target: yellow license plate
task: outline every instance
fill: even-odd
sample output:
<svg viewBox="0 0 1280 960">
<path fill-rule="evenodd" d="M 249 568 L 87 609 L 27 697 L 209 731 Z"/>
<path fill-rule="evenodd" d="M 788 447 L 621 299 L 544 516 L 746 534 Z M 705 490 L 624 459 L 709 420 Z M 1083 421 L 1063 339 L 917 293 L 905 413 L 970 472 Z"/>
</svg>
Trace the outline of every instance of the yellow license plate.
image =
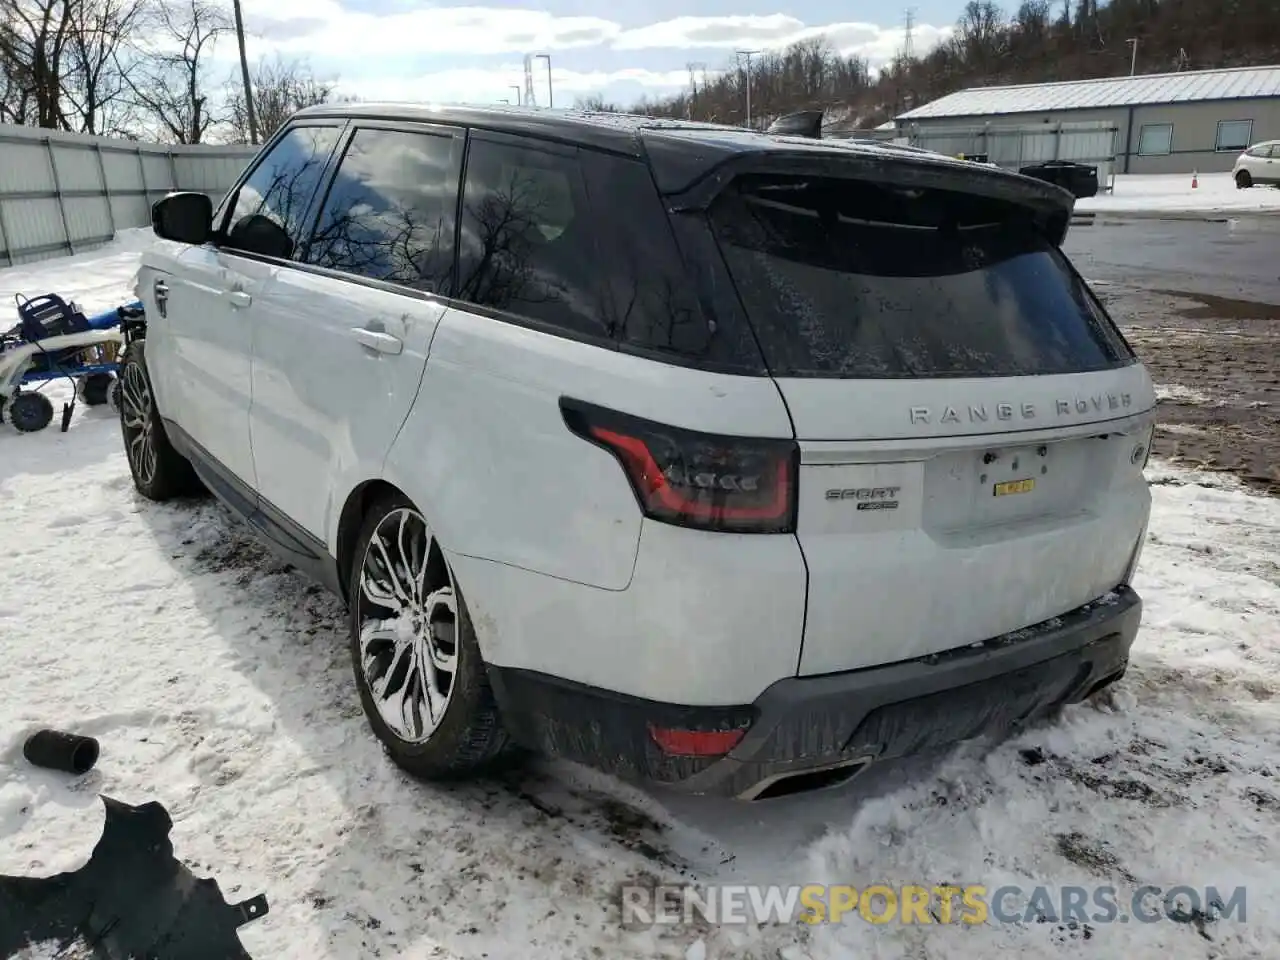
<svg viewBox="0 0 1280 960">
<path fill-rule="evenodd" d="M 1035 480 L 1030 478 L 1021 480 L 1003 482 L 995 484 L 994 489 L 994 496 L 1001 496 L 1025 493 L 1034 490 Z"/>
</svg>

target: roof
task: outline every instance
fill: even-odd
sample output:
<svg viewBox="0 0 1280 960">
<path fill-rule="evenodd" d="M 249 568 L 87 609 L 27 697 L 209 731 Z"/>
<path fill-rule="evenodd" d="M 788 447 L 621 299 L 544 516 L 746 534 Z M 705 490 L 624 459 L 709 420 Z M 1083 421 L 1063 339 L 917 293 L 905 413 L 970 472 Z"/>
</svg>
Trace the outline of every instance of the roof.
<svg viewBox="0 0 1280 960">
<path fill-rule="evenodd" d="M 898 120 L 1014 114 L 1144 105 L 1153 105 L 1280 96 L 1280 65 L 1244 68 L 1197 71 L 1026 85 L 976 87 L 954 93 L 900 115 Z"/>
<path fill-rule="evenodd" d="M 866 139 L 821 139 L 764 133 L 738 126 L 605 112 L 489 105 L 421 104 L 394 102 L 332 103 L 305 108 L 295 114 L 298 119 L 349 119 L 392 120 L 460 125 L 480 130 L 526 136 L 642 157 L 665 143 L 702 158 L 700 164 L 718 157 L 774 150 L 814 152 L 871 152 L 880 157 L 919 155 L 944 163 L 960 162 L 930 151 Z"/>
<path fill-rule="evenodd" d="M 490 105 L 456 105 L 359 102 L 320 105 L 299 110 L 295 119 L 362 119 L 462 125 L 471 129 L 540 139 L 647 158 L 659 191 L 668 196 L 683 192 L 702 181 L 710 192 L 721 188 L 704 175 L 730 162 L 802 164 L 812 160 L 822 164 L 838 155 L 891 181 L 899 175 L 920 181 L 952 178 L 960 170 L 974 178 L 968 188 L 1016 198 L 1034 206 L 1057 210 L 1071 195 L 1049 184 L 1006 171 L 984 167 L 924 149 L 872 140 L 820 139 L 763 133 L 742 127 L 622 114 Z"/>
<path fill-rule="evenodd" d="M 458 124 L 474 128 L 543 138 L 637 155 L 641 153 L 639 135 L 642 130 L 663 130 L 746 134 L 752 136 L 751 132 L 738 127 L 616 113 L 500 105 L 422 104 L 395 102 L 329 103 L 303 109 L 295 115 L 300 118 L 330 117 L 404 120 Z"/>
</svg>

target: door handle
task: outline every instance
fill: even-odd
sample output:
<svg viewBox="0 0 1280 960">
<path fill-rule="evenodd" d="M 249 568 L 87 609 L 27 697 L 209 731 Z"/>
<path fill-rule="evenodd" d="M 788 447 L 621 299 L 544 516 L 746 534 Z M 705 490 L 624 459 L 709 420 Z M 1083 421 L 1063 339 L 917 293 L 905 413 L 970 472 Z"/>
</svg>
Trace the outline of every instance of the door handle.
<svg viewBox="0 0 1280 960">
<path fill-rule="evenodd" d="M 383 354 L 397 355 L 402 352 L 403 344 L 399 338 L 386 332 L 360 327 L 355 327 L 350 329 L 354 338 L 365 347 Z"/>
<path fill-rule="evenodd" d="M 233 290 L 225 293 L 225 297 L 230 303 L 233 308 L 244 308 L 249 306 L 252 301 L 251 295 L 241 290 Z"/>
</svg>

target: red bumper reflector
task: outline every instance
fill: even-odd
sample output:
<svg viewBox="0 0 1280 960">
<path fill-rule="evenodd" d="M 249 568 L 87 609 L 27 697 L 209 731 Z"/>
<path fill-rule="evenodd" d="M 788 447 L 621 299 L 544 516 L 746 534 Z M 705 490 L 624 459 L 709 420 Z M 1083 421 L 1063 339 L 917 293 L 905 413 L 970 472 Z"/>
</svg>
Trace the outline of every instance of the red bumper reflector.
<svg viewBox="0 0 1280 960">
<path fill-rule="evenodd" d="M 725 755 L 739 743 L 745 734 L 746 730 L 712 731 L 701 731 L 661 728 L 649 724 L 650 735 L 664 753 L 671 756 L 698 757 L 712 757 Z"/>
</svg>

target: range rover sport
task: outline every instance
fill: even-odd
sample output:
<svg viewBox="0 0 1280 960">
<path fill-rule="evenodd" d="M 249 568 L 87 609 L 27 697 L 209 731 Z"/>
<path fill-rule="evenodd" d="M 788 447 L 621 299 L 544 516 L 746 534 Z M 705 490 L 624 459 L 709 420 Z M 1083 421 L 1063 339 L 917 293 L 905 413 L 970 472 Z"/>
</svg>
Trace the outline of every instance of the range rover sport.
<svg viewBox="0 0 1280 960">
<path fill-rule="evenodd" d="M 866 764 L 1000 730 L 1094 694 L 1123 674 L 1142 608 L 1131 586 L 1151 506 L 1144 473 L 1156 399 L 1147 372 L 1061 250 L 1074 198 L 1043 181 L 918 151 L 768 135 L 719 126 L 549 111 L 350 104 L 304 109 L 267 143 L 216 209 L 203 193 L 173 193 L 152 208 L 156 239 L 136 277 L 147 318 L 126 352 L 120 425 L 136 489 L 155 501 L 207 487 L 275 551 L 347 602 L 353 670 L 370 726 L 397 765 L 422 778 L 466 776 L 512 743 L 689 791 L 755 799 L 843 780 Z"/>
</svg>

